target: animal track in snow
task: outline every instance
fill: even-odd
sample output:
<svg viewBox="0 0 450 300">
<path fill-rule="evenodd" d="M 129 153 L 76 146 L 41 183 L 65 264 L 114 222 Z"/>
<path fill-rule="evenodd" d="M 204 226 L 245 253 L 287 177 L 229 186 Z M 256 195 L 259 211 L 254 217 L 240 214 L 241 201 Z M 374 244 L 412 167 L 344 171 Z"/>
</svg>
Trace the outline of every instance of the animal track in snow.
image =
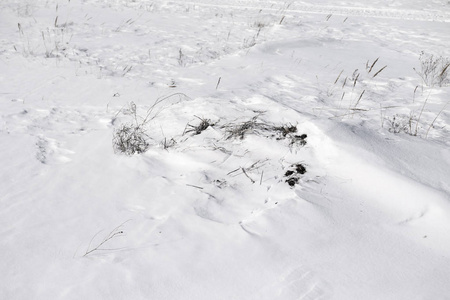
<svg viewBox="0 0 450 300">
<path fill-rule="evenodd" d="M 311 299 L 322 299 L 326 298 L 330 291 L 328 285 L 315 276 L 313 271 L 309 270 L 303 266 L 300 266 L 286 273 L 287 274 L 281 278 L 279 294 L 277 299 Z"/>
<path fill-rule="evenodd" d="M 61 164 L 66 163 L 71 161 L 70 155 L 74 153 L 73 151 L 67 149 L 61 148 L 61 143 L 54 139 L 44 137 L 40 136 L 36 144 L 37 148 L 36 158 L 43 164 Z"/>
<path fill-rule="evenodd" d="M 199 0 L 195 1 L 183 2 L 184 5 L 189 4 L 197 6 L 212 7 L 223 7 L 240 9 L 253 9 L 278 12 L 283 12 L 286 14 L 298 14 L 302 13 L 325 14 L 348 16 L 359 16 L 379 18 L 407 20 L 430 21 L 450 22 L 450 14 L 444 11 L 431 10 L 429 11 L 422 10 L 387 8 L 373 8 L 349 6 L 327 5 L 314 5 L 299 3 L 294 3 L 287 5 L 283 2 L 277 2 L 271 1 L 262 3 L 259 1 L 233 1 L 223 5 L 221 2 L 211 3 L 213 1 L 202 1 Z M 173 3 L 180 3 L 177 1 L 173 1 Z"/>
</svg>

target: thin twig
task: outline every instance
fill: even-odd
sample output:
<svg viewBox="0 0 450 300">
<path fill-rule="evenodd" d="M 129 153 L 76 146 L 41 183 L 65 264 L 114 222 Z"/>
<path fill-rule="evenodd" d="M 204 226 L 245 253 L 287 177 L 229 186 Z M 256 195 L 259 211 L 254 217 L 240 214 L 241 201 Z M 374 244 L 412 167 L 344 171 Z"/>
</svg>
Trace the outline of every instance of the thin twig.
<svg viewBox="0 0 450 300">
<path fill-rule="evenodd" d="M 84 255 L 82 256 L 84 257 L 95 251 L 103 250 L 107 250 L 105 249 L 100 249 L 101 246 L 110 240 L 119 235 L 125 233 L 121 230 L 119 231 L 117 230 L 130 220 L 127 220 L 118 226 L 113 229 L 103 240 L 101 243 L 100 243 L 95 247 L 91 249 L 90 248 L 91 245 L 93 240 L 102 230 L 95 234 L 93 238 L 92 238 L 86 251 Z"/>
<path fill-rule="evenodd" d="M 231 174 L 236 172 L 240 170 L 240 168 L 238 168 L 234 170 L 229 172 L 228 174 L 227 172 L 227 175 L 231 175 Z"/>
<path fill-rule="evenodd" d="M 337 83 L 344 70 L 342 70 L 339 74 L 334 83 L 335 85 Z"/>
<path fill-rule="evenodd" d="M 246 176 L 248 178 L 249 178 L 253 185 L 255 182 L 246 172 L 245 168 L 241 168 L 243 172 Z"/>
<path fill-rule="evenodd" d="M 365 92 L 365 90 L 363 90 L 363 91 L 360 95 L 355 105 L 355 109 L 356 107 L 359 103 Z"/>
<path fill-rule="evenodd" d="M 379 59 L 379 56 L 372 64 L 368 72 L 369 73 L 370 73 L 375 65 Z"/>
<path fill-rule="evenodd" d="M 413 97 L 413 104 L 415 101 L 415 96 L 417 89 L 419 86 L 417 85 L 414 90 Z"/>
<path fill-rule="evenodd" d="M 145 118 L 143 119 L 142 124 L 145 124 L 154 119 L 165 109 L 164 107 L 152 115 L 153 112 L 157 105 L 166 100 L 172 97 L 177 96 L 182 96 L 188 99 L 190 99 L 186 94 L 182 93 L 175 93 L 167 96 L 163 96 L 157 99 L 151 107 L 147 110 L 147 114 Z"/>
<path fill-rule="evenodd" d="M 382 68 L 377 72 L 376 72 L 372 78 L 374 78 L 380 73 L 387 67 L 387 65 Z"/>
<path fill-rule="evenodd" d="M 358 73 L 354 80 L 354 82 L 352 90 L 353 91 L 356 85 L 358 79 L 360 75 L 360 73 Z"/>
<path fill-rule="evenodd" d="M 219 85 L 221 81 L 221 77 L 219 77 L 216 87 L 216 91 L 217 90 Z"/>
<path fill-rule="evenodd" d="M 426 99 L 425 100 L 419 115 L 417 121 L 414 135 L 416 136 L 418 132 L 418 126 L 423 112 L 426 104 L 428 100 L 432 90 L 431 88 L 430 91 Z"/>
<path fill-rule="evenodd" d="M 186 186 L 194 187 L 195 188 L 199 189 L 203 189 L 203 187 L 201 187 L 189 184 L 186 184 Z"/>
<path fill-rule="evenodd" d="M 450 101 L 448 102 L 444 105 L 444 106 L 439 112 L 434 119 L 430 125 L 426 133 L 425 137 L 426 139 L 430 130 L 433 126 L 433 125 L 437 119 L 444 110 L 446 107 L 450 102 Z"/>
</svg>

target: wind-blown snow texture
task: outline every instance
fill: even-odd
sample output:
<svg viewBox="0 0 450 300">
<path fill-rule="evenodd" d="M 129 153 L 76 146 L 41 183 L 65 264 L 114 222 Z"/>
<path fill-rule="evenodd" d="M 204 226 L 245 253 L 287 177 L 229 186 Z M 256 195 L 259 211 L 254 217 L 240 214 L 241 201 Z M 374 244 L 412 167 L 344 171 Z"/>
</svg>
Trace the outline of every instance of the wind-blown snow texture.
<svg viewBox="0 0 450 300">
<path fill-rule="evenodd" d="M 54 1 L 2 0 L 0 6 L 0 163 L 2 167 L 0 186 L 0 299 L 445 299 L 449 299 L 450 273 L 450 82 L 426 85 L 418 74 L 426 57 L 450 59 L 450 5 L 448 1 L 391 0 L 326 1 L 228 1 L 66 0 Z M 146 127 L 150 147 L 145 153 L 128 156 L 113 152 L 113 134 L 121 125 L 133 122 L 133 102 L 138 122 L 158 99 L 168 96 L 154 107 Z M 298 182 L 292 188 L 286 181 L 298 163 L 307 169 L 305 174 L 293 173 Z M 207 119 L 212 125 L 197 134 L 190 130 Z M 243 123 L 248 127 L 242 136 L 232 136 Z M 298 132 L 285 134 L 281 129 L 295 126 Z"/>
</svg>

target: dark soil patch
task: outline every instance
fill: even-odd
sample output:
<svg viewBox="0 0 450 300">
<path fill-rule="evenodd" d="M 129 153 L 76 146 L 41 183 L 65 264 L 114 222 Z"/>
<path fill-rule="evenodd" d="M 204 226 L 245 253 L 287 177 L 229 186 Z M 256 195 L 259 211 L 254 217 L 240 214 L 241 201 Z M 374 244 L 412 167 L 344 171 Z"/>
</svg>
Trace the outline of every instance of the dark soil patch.
<svg viewBox="0 0 450 300">
<path fill-rule="evenodd" d="M 306 173 L 306 169 L 303 164 L 298 163 L 300 164 L 295 164 L 290 166 L 289 170 L 286 171 L 284 175 L 284 176 L 288 178 L 284 181 L 286 182 L 292 187 L 294 187 L 298 183 L 301 176 L 299 175 L 302 175 Z"/>
<path fill-rule="evenodd" d="M 296 145 L 303 146 L 307 144 L 306 137 L 307 139 L 307 135 L 306 134 L 303 134 L 299 135 L 294 135 L 289 138 L 291 138 L 290 145 Z"/>
<path fill-rule="evenodd" d="M 283 125 L 285 126 L 275 127 L 274 126 L 274 130 L 280 133 L 283 138 L 284 138 L 289 134 L 296 133 L 297 131 L 297 127 L 292 125 Z"/>
</svg>

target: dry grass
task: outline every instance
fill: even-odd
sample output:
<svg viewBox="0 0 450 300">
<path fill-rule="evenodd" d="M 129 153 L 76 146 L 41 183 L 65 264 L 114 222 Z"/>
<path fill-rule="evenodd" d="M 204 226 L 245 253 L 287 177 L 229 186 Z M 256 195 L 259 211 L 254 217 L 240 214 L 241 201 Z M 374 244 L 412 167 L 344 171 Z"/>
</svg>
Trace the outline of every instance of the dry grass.
<svg viewBox="0 0 450 300">
<path fill-rule="evenodd" d="M 201 118 L 197 116 L 194 116 L 200 120 L 200 124 L 196 125 L 187 124 L 183 134 L 184 135 L 191 132 L 195 135 L 201 134 L 204 131 L 211 126 L 212 126 L 216 125 L 209 119 Z"/>
<path fill-rule="evenodd" d="M 448 84 L 450 81 L 448 78 L 450 67 L 450 59 L 446 57 L 440 56 L 436 56 L 429 54 L 422 53 L 419 58 L 420 62 L 420 69 L 413 68 L 415 71 L 421 78 L 423 82 L 426 86 L 431 87 L 437 86 L 441 87 Z"/>
</svg>

